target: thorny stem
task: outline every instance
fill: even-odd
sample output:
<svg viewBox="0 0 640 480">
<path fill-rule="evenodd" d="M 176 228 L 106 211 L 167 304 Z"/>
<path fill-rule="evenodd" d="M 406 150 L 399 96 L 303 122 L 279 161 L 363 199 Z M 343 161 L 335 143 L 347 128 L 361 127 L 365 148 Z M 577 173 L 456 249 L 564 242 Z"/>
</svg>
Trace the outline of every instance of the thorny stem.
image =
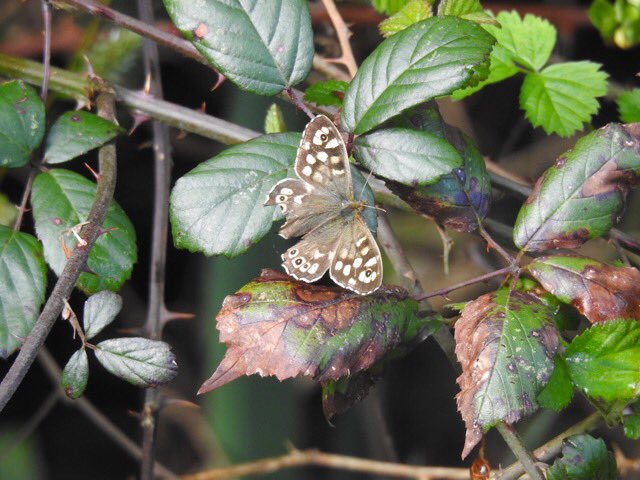
<svg viewBox="0 0 640 480">
<path fill-rule="evenodd" d="M 75 407 L 80 412 L 125 452 L 134 459 L 138 461 L 142 459 L 142 451 L 138 445 L 116 426 L 85 397 L 72 400 L 66 396 L 60 385 L 60 379 L 62 372 L 58 364 L 45 347 L 43 347 L 38 354 L 38 358 L 41 365 L 56 390 L 57 395 L 60 401 L 67 406 Z M 156 461 L 155 464 L 155 473 L 162 478 L 170 480 L 177 480 L 178 476 L 163 465 Z"/>
<path fill-rule="evenodd" d="M 51 41 L 51 6 L 48 0 L 41 0 L 44 31 L 43 65 L 43 72 L 41 90 L 41 100 L 46 103 L 50 74 Z"/>
<path fill-rule="evenodd" d="M 478 232 L 482 238 L 484 238 L 488 245 L 488 246 L 492 248 L 505 260 L 508 265 L 512 267 L 517 264 L 517 260 L 504 249 L 499 243 L 494 240 L 488 232 L 487 232 L 482 224 L 482 221 L 478 221 Z"/>
<path fill-rule="evenodd" d="M 152 121 L 154 161 L 154 201 L 148 307 L 145 328 L 150 338 L 157 339 L 162 337 L 163 318 L 166 308 L 164 302 L 169 200 L 172 161 L 168 127 L 159 121 Z M 145 390 L 145 398 L 142 414 L 143 441 L 142 446 L 141 480 L 149 480 L 153 479 L 153 468 L 155 456 L 155 448 L 156 426 L 159 414 L 158 407 L 159 389 L 153 388 Z M 163 94 L 158 48 L 157 44 L 146 37 L 143 42 L 143 55 L 145 76 L 149 82 L 149 95 L 162 100 Z M 138 0 L 137 4 L 140 17 L 145 24 L 154 24 L 153 8 L 150 0 Z"/>
<path fill-rule="evenodd" d="M 518 460 L 519 460 L 523 468 L 528 474 L 532 480 L 545 480 L 543 475 L 535 464 L 535 460 L 530 452 L 525 447 L 514 429 L 508 424 L 502 422 L 496 425 L 496 428 Z"/>
<path fill-rule="evenodd" d="M 242 477 L 252 475 L 263 475 L 289 468 L 310 466 L 314 466 L 400 478 L 406 478 L 418 480 L 434 480 L 438 479 L 457 480 L 469 480 L 469 469 L 463 468 L 418 466 L 372 460 L 343 455 L 327 453 L 315 450 L 294 450 L 285 455 L 211 470 L 183 476 L 182 480 L 216 480 Z"/>
<path fill-rule="evenodd" d="M 465 281 L 431 292 L 418 295 L 413 297 L 416 301 L 420 301 L 437 296 L 446 296 L 453 291 L 467 286 L 486 281 L 499 276 L 506 275 L 514 272 L 515 268 L 514 266 L 509 266 Z"/>
<path fill-rule="evenodd" d="M 35 325 L 27 337 L 15 360 L 0 384 L 0 412 L 4 408 L 19 386 L 34 360 L 39 350 L 62 310 L 65 302 L 73 290 L 95 241 L 101 233 L 101 226 L 114 193 L 117 173 L 117 164 L 115 146 L 110 143 L 100 149 L 99 154 L 100 176 L 97 186 L 96 196 L 87 220 L 87 223 L 82 230 L 82 236 L 87 243 L 85 247 L 78 246 L 74 249 L 55 285 Z M 114 100 L 113 95 L 106 93 L 101 93 L 97 100 L 99 112 L 104 118 L 114 120 Z"/>
<path fill-rule="evenodd" d="M 342 63 L 347 69 L 352 79 L 355 76 L 358 69 L 349 40 L 351 33 L 344 21 L 333 0 L 321 0 L 335 28 L 342 54 L 339 58 L 330 60 L 337 63 Z"/>
<path fill-rule="evenodd" d="M 304 103 L 301 99 L 298 93 L 292 88 L 287 88 L 286 91 L 296 107 L 298 109 L 304 112 L 310 119 L 314 119 L 314 115 Z"/>
<path fill-rule="evenodd" d="M 37 168 L 33 165 L 28 177 L 23 193 L 15 223 L 13 229 L 15 231 L 19 231 L 21 227 L 31 192 L 34 179 L 37 172 Z"/>
</svg>

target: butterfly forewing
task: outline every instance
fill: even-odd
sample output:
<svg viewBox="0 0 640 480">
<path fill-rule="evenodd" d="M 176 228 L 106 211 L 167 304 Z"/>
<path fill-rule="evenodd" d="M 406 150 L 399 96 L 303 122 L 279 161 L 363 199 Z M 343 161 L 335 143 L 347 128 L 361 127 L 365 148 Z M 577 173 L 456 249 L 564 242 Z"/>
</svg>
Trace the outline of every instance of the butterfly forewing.
<svg viewBox="0 0 640 480">
<path fill-rule="evenodd" d="M 342 231 L 335 247 L 335 252 L 330 270 L 331 278 L 341 286 L 363 295 L 371 293 L 381 286 L 382 278 L 382 261 L 379 248 L 371 232 L 366 225 L 360 214 L 356 214 L 354 217 Z"/>
<path fill-rule="evenodd" d="M 343 220 L 339 218 L 334 218 L 321 225 L 306 235 L 302 240 L 292 247 L 287 250 L 282 256 L 284 269 L 290 275 L 299 280 L 310 282 L 317 280 L 322 277 L 330 267 L 334 252 L 343 228 Z"/>
<path fill-rule="evenodd" d="M 286 178 L 277 183 L 268 194 L 265 205 L 277 205 L 285 215 L 287 220 L 281 228 L 279 233 L 282 237 L 287 238 L 302 236 L 339 214 L 340 210 L 340 204 L 336 202 L 336 197 L 315 188 L 299 179 Z"/>
<path fill-rule="evenodd" d="M 353 190 L 349 162 L 345 144 L 340 133 L 332 122 L 325 115 L 317 115 L 305 128 L 295 162 L 295 170 L 299 178 L 313 186 L 327 191 L 343 199 L 353 200 Z"/>
</svg>

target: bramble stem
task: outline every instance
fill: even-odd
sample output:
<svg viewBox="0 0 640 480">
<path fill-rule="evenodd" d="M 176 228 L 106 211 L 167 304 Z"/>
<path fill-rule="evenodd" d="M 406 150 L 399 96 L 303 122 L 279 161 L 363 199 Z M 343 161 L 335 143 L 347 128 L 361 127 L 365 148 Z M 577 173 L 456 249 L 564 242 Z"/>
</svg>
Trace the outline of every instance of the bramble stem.
<svg viewBox="0 0 640 480">
<path fill-rule="evenodd" d="M 347 69 L 352 79 L 356 74 L 358 69 L 349 40 L 351 32 L 345 23 L 333 0 L 321 0 L 335 28 L 342 54 L 339 58 L 330 60 L 333 62 L 343 64 Z"/>
<path fill-rule="evenodd" d="M 50 75 L 51 42 L 51 8 L 49 0 L 41 0 L 43 23 L 44 38 L 43 57 L 43 71 L 41 91 L 40 97 L 43 102 L 46 102 Z"/>
<path fill-rule="evenodd" d="M 502 422 L 495 426 L 496 428 L 518 460 L 519 460 L 523 468 L 532 480 L 545 480 L 543 475 L 535 464 L 535 460 L 530 452 L 526 448 L 514 429 L 508 424 Z"/>
<path fill-rule="evenodd" d="M 445 296 L 453 291 L 467 286 L 486 281 L 499 276 L 506 275 L 514 272 L 514 267 L 509 266 L 465 281 L 431 292 L 418 295 L 413 297 L 415 300 L 420 301 L 437 296 Z"/>
<path fill-rule="evenodd" d="M 83 269 L 92 247 L 101 232 L 101 227 L 114 193 L 117 173 L 117 164 L 115 146 L 111 143 L 102 147 L 99 152 L 100 177 L 97 184 L 96 196 L 87 220 L 86 224 L 82 229 L 82 237 L 87 242 L 87 246 L 77 246 L 73 251 L 55 285 L 36 323 L 26 339 L 16 358 L 0 384 L 0 412 L 4 408 L 15 392 L 35 359 L 48 334 L 62 310 L 65 302 L 72 292 Z M 103 92 L 97 100 L 100 115 L 110 120 L 114 120 L 114 96 Z"/>
</svg>

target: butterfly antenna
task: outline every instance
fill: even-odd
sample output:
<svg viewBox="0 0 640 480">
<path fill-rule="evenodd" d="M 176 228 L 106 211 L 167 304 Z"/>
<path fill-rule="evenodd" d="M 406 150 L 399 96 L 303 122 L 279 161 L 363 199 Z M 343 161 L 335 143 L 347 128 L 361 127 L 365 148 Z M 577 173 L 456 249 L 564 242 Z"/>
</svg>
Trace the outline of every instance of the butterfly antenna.
<svg viewBox="0 0 640 480">
<path fill-rule="evenodd" d="M 370 208 L 381 211 L 382 212 L 387 213 L 387 211 L 383 208 L 377 206 L 365 205 L 363 206 L 366 208 Z"/>
<path fill-rule="evenodd" d="M 365 190 L 372 175 L 372 171 L 370 171 L 366 179 L 362 189 L 359 195 L 359 198 L 362 198 L 362 196 Z"/>
</svg>

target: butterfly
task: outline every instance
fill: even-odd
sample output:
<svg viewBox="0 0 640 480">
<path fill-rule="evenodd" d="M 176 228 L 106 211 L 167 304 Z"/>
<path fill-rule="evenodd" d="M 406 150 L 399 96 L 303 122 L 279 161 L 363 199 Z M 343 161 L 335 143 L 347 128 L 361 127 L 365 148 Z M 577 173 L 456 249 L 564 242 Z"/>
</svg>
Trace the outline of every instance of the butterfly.
<svg viewBox="0 0 640 480">
<path fill-rule="evenodd" d="M 279 233 L 283 238 L 302 237 L 300 241 L 282 255 L 284 269 L 293 278 L 307 282 L 313 282 L 321 278 L 329 269 L 330 276 L 338 285 L 362 295 L 370 294 L 379 288 L 382 281 L 383 267 L 379 248 L 362 215 L 363 210 L 371 207 L 355 198 L 350 165 L 345 144 L 339 131 L 330 119 L 323 115 L 318 115 L 308 123 L 304 130 L 295 161 L 295 171 L 298 178 L 286 178 L 277 183 L 268 194 L 265 205 L 277 205 L 287 218 Z"/>
</svg>

